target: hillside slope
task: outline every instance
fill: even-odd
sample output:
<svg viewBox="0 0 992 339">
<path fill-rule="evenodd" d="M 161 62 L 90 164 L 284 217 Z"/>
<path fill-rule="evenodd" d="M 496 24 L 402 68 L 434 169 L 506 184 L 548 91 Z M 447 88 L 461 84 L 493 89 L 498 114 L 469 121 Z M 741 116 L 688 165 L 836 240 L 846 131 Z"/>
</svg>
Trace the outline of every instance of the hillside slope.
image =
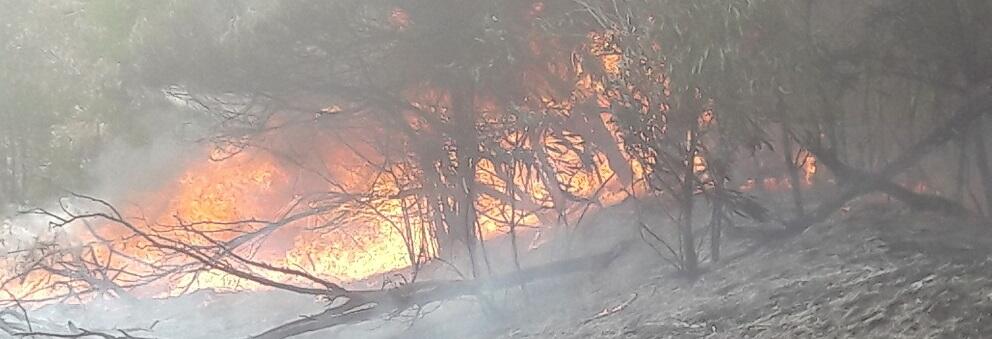
<svg viewBox="0 0 992 339">
<path fill-rule="evenodd" d="M 590 276 L 525 287 L 526 292 L 506 299 L 520 300 L 512 310 L 483 315 L 430 315 L 398 337 L 603 338 L 986 338 L 992 335 L 992 234 L 988 228 L 959 220 L 915 214 L 877 206 L 863 209 L 811 229 L 795 238 L 777 240 L 755 248 L 747 240 L 732 246 L 738 257 L 719 264 L 694 281 L 680 278 L 651 253 L 639 248 L 603 272 Z"/>
<path fill-rule="evenodd" d="M 864 208 L 814 227 L 795 237 L 765 241 L 728 239 L 727 261 L 704 267 L 705 272 L 696 280 L 681 277 L 636 235 L 630 206 L 620 206 L 596 215 L 572 240 L 560 235 L 524 255 L 525 263 L 545 262 L 563 253 L 594 253 L 623 243 L 629 248 L 601 272 L 571 274 L 532 282 L 520 287 L 488 292 L 482 302 L 474 297 L 462 297 L 383 319 L 316 332 L 300 338 L 773 338 L 988 338 L 992 333 L 992 234 L 987 227 L 930 215 L 914 214 L 879 206 Z M 242 338 L 309 313 L 319 312 L 321 304 L 307 297 L 278 292 L 219 294 L 203 291 L 177 299 L 142 301 L 140 305 L 98 304 L 68 306 L 36 311 L 32 315 L 50 319 L 72 319 L 91 328 L 121 328 L 157 324 L 148 335 L 160 338 Z M 489 250 L 499 251 L 498 241 Z"/>
</svg>

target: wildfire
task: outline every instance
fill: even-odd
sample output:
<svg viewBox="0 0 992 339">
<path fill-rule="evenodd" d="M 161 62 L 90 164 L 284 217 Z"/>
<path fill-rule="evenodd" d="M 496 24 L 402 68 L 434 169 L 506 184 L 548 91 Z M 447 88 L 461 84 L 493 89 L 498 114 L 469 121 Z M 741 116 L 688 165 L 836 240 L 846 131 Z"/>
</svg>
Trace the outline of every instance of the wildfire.
<svg viewBox="0 0 992 339">
<path fill-rule="evenodd" d="M 806 153 L 804 159 L 802 163 L 801 169 L 803 173 L 805 184 L 810 185 L 813 183 L 813 179 L 817 172 L 817 161 L 815 157 L 811 154 Z"/>
<path fill-rule="evenodd" d="M 360 211 L 361 216 L 341 229 L 325 229 L 320 226 L 327 223 L 326 216 L 315 216 L 287 226 L 270 241 L 283 250 L 258 253 L 261 260 L 296 269 L 302 269 L 316 276 L 339 281 L 352 281 L 409 266 L 408 245 L 401 234 L 404 225 L 420 230 L 422 218 L 411 221 L 408 208 L 419 203 L 416 199 L 398 198 L 372 202 L 365 205 L 341 207 Z M 262 156 L 242 162 L 216 163 L 191 168 L 179 183 L 179 192 L 173 200 L 173 210 L 179 215 L 190 220 L 237 220 L 275 217 L 264 215 L 278 212 L 289 196 L 300 193 L 295 191 L 287 171 L 271 158 Z M 196 282 L 198 288 L 235 289 L 245 287 L 245 283 L 222 275 L 215 276 L 199 275 Z M 373 183 L 375 189 L 395 194 L 399 190 L 397 180 L 385 179 Z M 276 275 L 271 278 L 286 279 Z M 353 186 L 363 186 L 358 182 Z"/>
<path fill-rule="evenodd" d="M 614 43 L 615 36 L 611 33 L 600 33 L 594 32 L 590 34 L 591 45 L 590 50 L 592 54 L 598 56 L 605 72 L 612 76 L 618 76 L 621 72 L 621 65 L 623 61 L 623 56 L 621 51 Z"/>
<path fill-rule="evenodd" d="M 300 270 L 321 278 L 338 281 L 356 281 L 423 262 L 439 252 L 431 199 L 415 192 L 426 189 L 416 179 L 431 170 L 401 162 L 387 162 L 384 155 L 358 145 L 344 146 L 321 140 L 312 144 L 328 145 L 318 157 L 328 178 L 321 180 L 302 174 L 298 164 L 290 165 L 263 151 L 245 151 L 221 161 L 204 160 L 189 165 L 176 180 L 147 196 L 139 198 L 149 228 L 179 224 L 187 227 L 182 231 L 168 232 L 163 236 L 184 237 L 190 233 L 207 234 L 215 241 L 231 241 L 247 234 L 258 234 L 250 250 L 253 259 L 267 264 Z M 644 184 L 645 167 L 628 154 L 610 109 L 619 94 L 606 89 L 606 78 L 620 77 L 626 61 L 613 33 L 591 33 L 585 47 L 597 60 L 604 75 L 596 76 L 584 69 L 577 53 L 572 55 L 573 74 L 568 74 L 566 62 L 554 74 L 575 77 L 572 88 L 557 92 L 545 83 L 521 81 L 533 93 L 530 109 L 571 119 L 574 109 L 587 102 L 595 107 L 593 122 L 601 130 L 592 133 L 570 126 L 529 139 L 522 133 L 511 133 L 495 146 L 497 152 L 547 153 L 546 177 L 524 164 L 534 159 L 495 160 L 482 158 L 476 165 L 475 182 L 483 187 L 473 200 L 481 239 L 492 239 L 508 232 L 507 224 L 535 229 L 553 219 L 555 211 L 565 214 L 593 206 L 607 206 L 619 203 Z M 286 204 L 321 188 L 346 191 L 356 197 L 346 202 L 337 202 L 333 212 L 315 214 L 262 233 L 267 220 L 276 220 L 291 207 Z M 181 275 L 156 294 L 175 295 L 191 289 L 245 290 L 263 287 L 218 271 L 200 271 Z M 444 123 L 456 119 L 451 92 L 421 83 L 404 91 L 412 107 Z M 79 235 L 81 242 L 115 241 L 126 255 L 153 261 L 170 261 L 148 253 L 145 245 L 122 229 L 98 228 L 93 236 Z M 504 113 L 495 99 L 480 96 L 475 102 L 482 119 L 494 119 Z M 402 119 L 417 133 L 439 133 L 420 115 L 400 111 Z M 410 13 L 398 6 L 389 13 L 388 24 L 397 31 L 407 30 L 411 24 Z M 807 154 L 801 164 L 806 184 L 811 184 L 817 169 L 815 157 Z M 696 154 L 688 165 L 702 178 L 709 177 L 707 158 Z M 665 107 L 665 103 L 653 103 L 643 94 L 634 90 L 633 99 L 644 113 L 653 105 Z M 19 286 L 18 294 L 49 282 L 43 273 Z M 713 109 L 706 109 L 697 120 L 703 129 L 718 123 Z M 254 273 L 276 281 L 291 281 L 293 276 L 260 270 Z M 447 148 L 437 161 L 458 164 L 455 155 Z M 671 83 L 665 75 L 657 75 L 664 94 L 669 95 Z M 774 188 L 791 183 L 768 177 L 762 185 Z M 344 112 L 340 106 L 332 105 L 320 111 L 319 115 Z M 537 17 L 544 9 L 544 3 L 536 2 L 528 14 Z M 93 256 L 110 256 L 109 247 L 96 246 Z M 532 53 L 545 53 L 546 46 L 530 41 Z M 190 237 L 192 245 L 210 245 L 201 237 Z M 613 153 L 598 147 L 612 142 L 617 146 Z M 350 149 L 353 154 L 342 154 L 341 149 Z M 349 157 L 363 159 L 349 163 Z M 115 266 L 127 265 L 116 260 Z"/>
<path fill-rule="evenodd" d="M 374 193 L 375 198 L 358 199 L 339 207 L 348 216 L 336 221 L 333 216 L 318 215 L 287 226 L 265 241 L 276 243 L 275 249 L 256 253 L 258 260 L 305 271 L 316 276 L 334 280 L 352 281 L 406 267 L 435 254 L 438 244 L 431 227 L 430 202 L 423 197 L 404 193 L 418 188 L 407 178 L 416 177 L 421 169 L 396 164 L 384 169 L 344 163 L 344 156 L 336 153 L 326 155 L 323 163 L 337 163 L 325 169 L 345 188 Z M 483 159 L 477 164 L 476 181 L 487 188 L 476 196 L 477 223 L 483 240 L 506 234 L 508 224 L 531 228 L 540 226 L 551 209 L 568 207 L 554 204 L 580 203 L 586 198 L 590 204 L 613 205 L 627 197 L 628 187 L 620 180 L 602 151 L 587 149 L 588 140 L 579 134 L 565 131 L 559 134 L 548 134 L 541 141 L 525 140 L 521 134 L 509 135 L 500 145 L 505 149 L 542 147 L 548 153 L 558 187 L 547 187 L 538 174 L 521 164 L 505 165 Z M 296 185 L 312 185 L 273 158 L 259 153 L 221 161 L 192 165 L 173 188 L 162 190 L 172 196 L 159 219 L 179 219 L 189 221 L 223 221 L 274 218 L 290 198 L 301 193 Z M 601 81 L 584 74 L 576 83 L 571 98 L 555 98 L 552 92 L 535 89 L 544 108 L 568 115 L 578 100 L 593 98 L 603 110 L 601 116 L 615 142 L 620 140 L 609 112 L 610 100 Z M 412 106 L 445 121 L 451 120 L 451 93 L 425 84 L 406 90 Z M 620 75 L 623 57 L 610 34 L 592 34 L 590 45 L 606 73 L 612 76 Z M 235 289 L 260 288 L 216 271 L 186 276 L 173 287 L 192 285 L 196 288 Z M 389 14 L 388 23 L 399 32 L 408 29 L 412 19 L 407 11 L 397 7 Z M 490 98 L 478 98 L 476 108 L 487 116 L 499 116 L 499 106 Z M 427 124 L 412 115 L 403 116 L 416 131 L 430 132 Z M 555 202 L 551 190 L 562 191 L 571 198 Z M 643 168 L 626 157 L 636 176 L 643 175 Z M 537 16 L 543 9 L 543 3 L 536 3 L 530 13 Z M 359 150 L 363 157 L 377 158 L 374 150 Z M 704 171 L 706 162 L 700 157 L 696 167 Z M 205 224 L 201 231 L 217 231 L 213 225 Z M 290 278 L 273 274 L 269 278 L 282 281 Z M 513 176 L 510 180 L 503 179 L 509 169 Z M 327 112 L 342 111 L 336 105 Z M 545 48 L 534 48 L 535 53 L 542 53 Z"/>
<path fill-rule="evenodd" d="M 206 162 L 193 167 L 186 171 L 179 180 L 177 192 L 170 201 L 168 210 L 186 220 L 195 221 L 228 221 L 269 217 L 274 211 L 266 202 L 266 198 L 271 198 L 279 191 L 276 186 L 286 185 L 288 179 L 281 169 L 270 159 L 247 159 L 247 157 L 237 157 L 225 162 Z"/>
<path fill-rule="evenodd" d="M 402 8 L 397 7 L 393 8 L 389 16 L 388 21 L 391 26 L 398 31 L 404 31 L 408 29 L 411 25 L 411 21 L 410 14 L 406 10 Z"/>
</svg>

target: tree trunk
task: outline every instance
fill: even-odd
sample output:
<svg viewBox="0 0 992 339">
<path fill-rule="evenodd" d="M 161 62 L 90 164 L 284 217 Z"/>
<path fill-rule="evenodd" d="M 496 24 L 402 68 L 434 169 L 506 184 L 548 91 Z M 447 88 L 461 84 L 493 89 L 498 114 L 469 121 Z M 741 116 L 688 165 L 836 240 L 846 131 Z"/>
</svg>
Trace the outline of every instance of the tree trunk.
<svg viewBox="0 0 992 339">
<path fill-rule="evenodd" d="M 765 193 L 764 180 L 765 182 L 764 169 L 755 151 L 752 155 L 751 158 L 755 173 L 754 178 L 754 190 L 761 193 Z"/>
<path fill-rule="evenodd" d="M 782 119 L 781 128 L 781 135 L 783 146 L 783 153 L 784 163 L 789 177 L 794 207 L 794 218 L 799 219 L 804 217 L 805 213 L 801 190 L 801 185 L 799 176 L 794 157 L 796 153 L 794 147 L 792 139 L 790 136 L 791 130 L 791 126 L 788 115 L 787 109 L 781 94 L 779 94 L 778 105 L 778 109 Z"/>
<path fill-rule="evenodd" d="M 9 142 L 5 132 L 4 135 L 0 136 L 0 209 L 2 209 L 5 204 L 10 202 L 11 188 L 10 181 L 11 177 L 9 159 Z"/>
<path fill-rule="evenodd" d="M 681 240 L 681 250 L 683 258 L 682 263 L 684 271 L 690 274 L 694 274 L 697 270 L 698 266 L 698 254 L 695 247 L 695 238 L 693 232 L 693 223 L 694 193 L 696 185 L 696 175 L 694 171 L 694 159 L 696 154 L 698 133 L 698 125 L 693 120 L 692 126 L 689 132 L 686 148 L 686 157 L 682 183 L 682 208 L 679 229 Z"/>
<path fill-rule="evenodd" d="M 722 181 L 722 177 L 714 179 L 714 187 L 716 198 L 712 199 L 713 203 L 713 210 L 710 223 L 710 247 L 711 261 L 715 263 L 720 260 L 721 252 L 720 254 L 721 239 L 723 227 L 723 220 L 725 219 L 724 206 L 722 196 L 724 196 L 724 189 Z"/>
<path fill-rule="evenodd" d="M 517 221 L 516 186 L 514 180 L 516 177 L 517 173 L 516 169 L 517 163 L 515 159 L 511 159 L 509 163 L 509 178 L 504 182 L 506 183 L 505 187 L 510 200 L 510 213 L 508 222 L 509 226 L 513 262 L 517 271 L 521 270 L 521 267 L 519 259 L 517 235 L 516 231 L 518 220 Z"/>
<path fill-rule="evenodd" d="M 985 142 L 985 131 L 983 123 L 979 123 L 976 131 L 973 135 L 975 145 L 976 159 L 975 159 L 984 189 L 985 210 L 987 214 L 992 214 L 992 170 L 989 165 L 988 152 Z"/>
<path fill-rule="evenodd" d="M 967 103 L 942 125 L 935 128 L 925 137 L 908 148 L 895 159 L 882 168 L 874 177 L 887 180 L 902 172 L 918 162 L 925 156 L 941 145 L 958 136 L 971 124 L 988 112 L 992 107 L 992 99 L 986 94 L 979 94 L 971 97 Z M 819 205 L 815 211 L 803 217 L 786 222 L 787 226 L 794 231 L 801 231 L 816 223 L 821 222 L 826 219 L 850 200 L 872 191 L 877 190 L 877 186 L 855 184 L 846 186 L 839 195 Z M 810 143 L 806 148 L 812 151 L 819 148 Z M 821 155 L 814 151 L 815 155 L 820 159 Z"/>
<path fill-rule="evenodd" d="M 473 277 L 479 277 L 479 269 L 477 261 L 477 246 L 478 236 L 476 232 L 477 213 L 475 207 L 475 172 L 476 166 L 474 158 L 470 157 L 462 160 L 463 162 L 459 164 L 459 177 L 461 192 L 458 204 L 458 227 L 456 228 L 459 236 L 465 244 L 470 260 Z"/>
<path fill-rule="evenodd" d="M 557 172 L 552 163 L 543 140 L 549 132 L 545 130 L 536 130 L 534 134 L 534 150 L 536 159 L 540 170 L 538 174 L 542 184 L 548 192 L 555 209 L 559 223 L 567 225 L 568 223 L 566 212 L 567 204 L 564 192 L 561 187 L 561 183 L 555 173 Z"/>
<path fill-rule="evenodd" d="M 982 142 L 977 139 L 972 139 L 967 137 L 967 136 L 958 141 L 958 154 L 957 175 L 955 185 L 955 189 L 954 198 L 959 201 L 964 201 L 964 194 L 968 176 L 969 158 L 968 154 L 970 141 Z"/>
<path fill-rule="evenodd" d="M 727 217 L 725 210 L 725 198 L 727 194 L 725 186 L 725 179 L 729 177 L 732 159 L 730 147 L 726 142 L 726 135 L 727 131 L 723 125 L 718 123 L 715 144 L 713 147 L 716 151 L 708 162 L 707 170 L 711 176 L 713 184 L 713 197 L 711 200 L 713 209 L 710 222 L 710 248 L 711 262 L 715 263 L 720 261 L 721 255 L 721 249 L 722 235 L 724 227 L 724 221 Z"/>
</svg>

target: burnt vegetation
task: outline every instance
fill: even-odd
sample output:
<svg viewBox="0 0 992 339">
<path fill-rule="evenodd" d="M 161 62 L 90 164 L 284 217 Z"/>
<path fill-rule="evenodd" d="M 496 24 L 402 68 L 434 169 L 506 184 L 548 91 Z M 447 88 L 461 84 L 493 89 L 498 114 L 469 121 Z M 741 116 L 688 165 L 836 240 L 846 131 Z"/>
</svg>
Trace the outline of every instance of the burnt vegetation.
<svg viewBox="0 0 992 339">
<path fill-rule="evenodd" d="M 939 266 L 934 259 L 951 252 L 955 264 L 963 260 L 950 235 L 934 238 L 891 226 L 911 214 L 967 226 L 974 239 L 985 239 L 992 207 L 992 182 L 986 140 L 992 97 L 992 4 L 984 0 L 904 1 L 720 0 L 428 1 L 162 2 L 155 5 L 108 0 L 100 1 L 12 2 L 0 31 L 0 212 L 19 215 L 5 220 L 0 330 L 14 337 L 153 338 L 159 325 L 97 330 L 31 319 L 38 308 L 105 300 L 139 303 L 147 298 L 191 296 L 201 290 L 247 293 L 278 290 L 314 297 L 321 310 L 253 333 L 252 338 L 287 338 L 376 319 L 414 322 L 454 299 L 469 297 L 487 314 L 504 314 L 514 300 L 531 300 L 546 284 L 581 272 L 608 285 L 602 271 L 641 260 L 630 252 L 650 252 L 650 266 L 667 268 L 666 278 L 731 293 L 743 285 L 712 286 L 711 281 L 734 274 L 749 256 L 825 270 L 844 287 L 894 280 L 900 291 L 867 296 L 889 304 L 876 314 L 855 308 L 829 324 L 798 310 L 787 315 L 820 328 L 790 335 L 829 335 L 851 323 L 872 321 L 845 333 L 864 336 L 908 305 L 899 299 L 945 277 L 923 276 L 908 265 L 865 278 L 829 261 L 809 263 L 818 253 L 808 236 L 843 242 L 855 234 L 881 238 L 904 253 L 941 249 L 935 257 L 902 256 L 898 259 L 972 279 L 968 266 Z M 118 148 L 151 149 L 168 133 L 192 145 L 170 164 L 106 156 Z M 788 291 L 828 304 L 838 287 L 805 283 L 755 292 L 778 301 Z M 769 336 L 744 325 L 715 321 L 711 333 L 690 326 L 642 327 L 655 332 L 705 336 L 738 325 L 732 335 Z M 760 313 L 773 305 L 737 306 L 743 320 L 775 324 L 787 332 L 780 310 Z M 662 295 L 637 294 L 579 324 L 594 323 Z M 968 298 L 967 293 L 949 290 L 933 294 L 932 311 Z M 878 252 L 855 252 L 859 262 L 884 262 Z M 114 175 L 169 167 L 151 178 Z M 715 315 L 725 311 L 705 301 L 700 306 Z M 880 224 L 881 234 L 851 225 Z M 791 269 L 781 275 L 805 281 Z M 61 23 L 46 29 L 41 20 Z"/>
</svg>

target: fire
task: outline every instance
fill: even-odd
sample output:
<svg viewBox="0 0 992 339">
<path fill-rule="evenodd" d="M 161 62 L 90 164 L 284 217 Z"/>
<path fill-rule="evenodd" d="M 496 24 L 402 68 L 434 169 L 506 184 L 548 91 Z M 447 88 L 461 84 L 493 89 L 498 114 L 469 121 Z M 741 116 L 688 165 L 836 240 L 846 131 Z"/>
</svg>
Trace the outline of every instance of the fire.
<svg viewBox="0 0 992 339">
<path fill-rule="evenodd" d="M 205 238 L 190 236 L 190 230 L 207 234 L 217 241 L 230 241 L 239 236 L 259 231 L 266 223 L 230 224 L 242 220 L 276 220 L 286 208 L 285 204 L 300 193 L 296 185 L 304 180 L 276 159 L 261 152 L 246 152 L 222 161 L 204 161 L 191 164 L 176 180 L 157 191 L 139 196 L 141 209 L 130 211 L 148 224 L 138 223 L 138 227 L 161 230 L 179 224 L 189 225 L 190 229 L 167 231 L 161 235 L 196 245 L 207 245 Z M 409 266 L 413 260 L 423 260 L 407 256 L 412 246 L 426 255 L 437 249 L 433 239 L 423 237 L 430 232 L 412 231 L 424 229 L 424 218 L 411 214 L 410 209 L 423 211 L 425 202 L 415 196 L 371 202 L 367 205 L 341 206 L 344 212 L 357 211 L 358 217 L 349 220 L 345 229 L 322 229 L 328 216 L 317 215 L 292 223 L 259 237 L 253 259 L 278 266 L 301 270 L 326 279 L 343 282 L 354 281 Z M 133 294 L 140 296 L 170 296 L 198 289 L 211 289 L 227 291 L 263 289 L 259 285 L 216 270 L 184 274 L 161 284 L 146 285 Z M 150 251 L 146 243 L 121 227 L 108 225 L 94 228 L 95 235 L 79 229 L 74 236 L 79 244 L 100 243 L 102 239 L 112 240 L 114 248 L 128 256 L 162 264 L 174 264 L 174 259 L 161 257 L 159 252 Z M 53 277 L 39 271 L 31 274 L 25 282 L 9 290 L 17 295 L 58 295 L 67 292 L 59 289 L 44 290 Z M 395 180 L 382 180 L 372 184 L 378 189 L 396 193 L 400 184 Z M 253 270 L 254 274 L 278 281 L 293 281 L 292 277 L 268 271 Z M 97 258 L 108 258 L 109 246 L 96 246 L 93 251 Z M 126 267 L 128 262 L 107 259 L 109 267 Z M 338 172 L 344 181 L 367 177 L 348 175 Z M 140 273 L 144 272 L 142 267 L 131 264 L 131 270 Z"/>
<path fill-rule="evenodd" d="M 267 217 L 271 215 L 259 215 L 264 212 L 268 214 L 274 212 L 265 203 L 265 199 L 273 194 L 277 185 L 285 185 L 288 179 L 281 169 L 270 159 L 246 159 L 246 157 L 238 157 L 225 162 L 207 162 L 191 168 L 180 178 L 177 192 L 171 200 L 169 211 L 188 221 L 229 221 Z"/>
<path fill-rule="evenodd" d="M 395 29 L 399 31 L 405 31 L 410 27 L 411 23 L 411 19 L 409 14 L 406 10 L 402 8 L 397 7 L 392 9 L 388 19 L 389 24 Z"/>
<path fill-rule="evenodd" d="M 317 231 L 304 233 L 297 237 L 291 249 L 286 253 L 285 262 L 287 266 L 299 268 L 324 278 L 333 280 L 356 281 L 375 275 L 410 266 L 414 261 L 421 261 L 437 251 L 437 245 L 429 230 L 429 215 L 423 212 L 428 209 L 426 200 L 418 196 L 403 194 L 404 189 L 410 186 L 409 177 L 416 174 L 414 170 L 405 166 L 396 165 L 389 169 L 389 175 L 376 175 L 367 168 L 347 176 L 348 185 L 357 188 L 370 188 L 379 198 L 347 203 L 342 210 L 352 216 L 339 230 L 324 230 L 322 225 L 328 225 L 324 216 L 310 219 L 307 228 Z M 339 153 L 337 158 L 340 162 L 342 157 Z M 376 178 L 369 183 L 368 178 Z"/>
<path fill-rule="evenodd" d="M 331 226 L 334 216 L 321 215 L 287 226 L 270 240 L 280 244 L 281 251 L 258 252 L 259 260 L 309 272 L 316 276 L 339 281 L 354 281 L 405 267 L 433 256 L 437 251 L 437 240 L 433 234 L 429 202 L 422 196 L 404 194 L 416 186 L 409 178 L 421 175 L 422 169 L 400 164 L 390 165 L 385 169 L 346 163 L 341 154 L 332 152 L 325 156 L 324 163 L 336 163 L 325 169 L 345 187 L 359 192 L 370 191 L 376 198 L 358 199 L 339 208 L 347 215 L 340 228 Z M 187 221 L 207 220 L 220 221 L 275 217 L 283 203 L 299 193 L 293 184 L 308 181 L 294 176 L 293 171 L 271 157 L 260 154 L 191 166 L 178 182 L 178 188 L 167 190 L 172 196 L 162 218 L 174 216 Z M 487 158 L 477 164 L 476 181 L 490 190 L 478 194 L 475 202 L 482 239 L 490 239 L 506 233 L 510 223 L 529 228 L 539 227 L 549 210 L 568 206 L 555 206 L 549 189 L 536 173 L 519 164 L 511 165 L 513 176 L 509 181 L 501 176 L 510 168 L 501 168 Z M 588 149 L 584 137 L 576 133 L 565 132 L 559 135 L 547 135 L 539 142 L 524 140 L 522 134 L 509 135 L 500 145 L 508 151 L 518 147 L 529 149 L 542 146 L 548 154 L 560 189 L 573 198 L 587 199 L 608 206 L 622 201 L 629 194 L 602 152 Z M 549 94 L 540 96 L 541 105 L 548 109 L 569 114 L 578 99 L 593 98 L 604 111 L 601 116 L 615 141 L 620 140 L 607 109 L 610 101 L 600 80 L 585 75 L 576 82 L 573 97 L 561 99 Z M 405 91 L 413 106 L 443 120 L 450 119 L 451 93 L 425 84 Z M 618 76 L 624 59 L 609 34 L 593 34 L 591 46 L 607 74 Z M 254 289 L 259 287 L 217 272 L 185 276 L 174 288 L 191 284 L 197 288 L 234 289 Z M 409 14 L 401 8 L 394 8 L 387 21 L 395 30 L 404 31 L 412 23 Z M 488 116 L 498 116 L 499 104 L 488 98 L 478 98 L 476 109 Z M 403 116 L 416 131 L 425 131 L 430 127 L 410 114 Z M 643 169 L 627 156 L 626 160 L 637 176 L 643 175 Z M 360 150 L 363 156 L 382 161 L 374 150 Z M 698 157 L 697 169 L 705 170 L 705 161 Z M 543 4 L 536 4 L 532 12 L 539 13 L 543 8 Z M 328 112 L 342 111 L 338 106 L 329 106 Z M 290 279 L 274 274 L 268 277 L 277 280 Z"/>
<path fill-rule="evenodd" d="M 412 223 L 406 210 L 410 204 L 419 205 L 419 201 L 401 198 L 374 202 L 366 206 L 348 206 L 362 214 L 362 218 L 356 218 L 343 229 L 323 231 L 319 226 L 327 222 L 317 215 L 304 221 L 289 225 L 276 239 L 268 240 L 283 244 L 274 246 L 285 248 L 280 252 L 262 252 L 260 260 L 305 271 L 324 278 L 341 281 L 352 281 L 409 266 L 408 248 L 399 225 Z M 180 180 L 178 193 L 172 201 L 171 209 L 178 215 L 189 220 L 212 220 L 223 221 L 275 217 L 273 213 L 282 207 L 275 202 L 284 203 L 291 194 L 296 194 L 291 186 L 292 181 L 286 170 L 271 158 L 260 156 L 242 161 L 211 163 L 205 166 L 194 166 Z M 245 282 L 222 275 L 201 275 L 197 277 L 196 286 L 200 288 L 231 289 L 245 288 Z M 396 180 L 382 180 L 373 184 L 377 190 L 386 191 L 395 195 L 399 189 Z M 420 229 L 422 219 L 417 218 L 410 227 Z M 273 275 L 278 281 L 286 278 Z M 414 237 L 415 243 L 424 240 Z"/>
<path fill-rule="evenodd" d="M 611 33 L 600 33 L 594 32 L 589 34 L 591 42 L 590 51 L 593 55 L 599 56 L 601 64 L 606 73 L 612 76 L 620 76 L 623 59 L 622 51 L 614 44 L 615 36 Z"/>
<path fill-rule="evenodd" d="M 540 224 L 536 215 L 515 202 L 511 204 L 505 199 L 487 194 L 481 194 L 476 201 L 476 208 L 479 213 L 478 223 L 484 239 L 490 239 L 500 235 L 507 231 L 504 227 L 512 222 L 519 226 L 536 226 Z M 517 175 L 513 178 L 512 183 L 505 180 L 496 175 L 496 166 L 490 160 L 482 160 L 478 165 L 476 176 L 477 182 L 490 187 L 495 191 L 508 197 L 513 192 L 513 197 L 508 198 L 513 200 L 530 199 L 540 201 L 547 197 L 547 192 L 544 187 L 539 185 L 534 177 L 529 178 L 523 177 L 524 170 L 520 164 L 514 164 Z M 530 191 L 531 195 L 525 195 Z"/>
<path fill-rule="evenodd" d="M 374 224 L 356 227 L 343 232 L 337 232 L 297 238 L 293 247 L 282 261 L 286 266 L 298 268 L 325 278 L 346 281 L 356 281 L 375 275 L 410 266 L 406 245 L 403 240 L 395 231 L 387 221 Z"/>
<path fill-rule="evenodd" d="M 805 157 L 801 167 L 804 177 L 804 183 L 810 186 L 813 182 L 813 179 L 817 172 L 817 164 L 815 156 L 811 154 L 807 153 Z"/>
<path fill-rule="evenodd" d="M 422 168 L 402 162 L 387 163 L 384 156 L 361 146 L 334 144 L 321 140 L 312 144 L 325 146 L 316 152 L 327 168 L 321 168 L 334 184 L 302 174 L 299 168 L 262 151 L 247 150 L 221 161 L 203 161 L 190 164 L 177 179 L 149 196 L 139 198 L 150 227 L 183 223 L 222 242 L 261 230 L 265 222 L 230 225 L 237 220 L 275 220 L 289 207 L 285 204 L 313 191 L 346 189 L 356 198 L 339 204 L 333 212 L 314 215 L 283 226 L 254 240 L 259 250 L 252 252 L 254 260 L 303 271 L 333 281 L 355 281 L 424 262 L 439 252 L 430 199 L 417 193 L 417 179 L 435 168 Z M 537 151 L 547 153 L 550 180 L 525 165 L 534 159 L 519 159 L 503 162 L 482 158 L 476 166 L 475 181 L 484 187 L 473 202 L 482 239 L 491 239 L 507 233 L 509 224 L 530 228 L 541 227 L 556 212 L 567 214 L 576 206 L 607 206 L 619 203 L 644 183 L 645 167 L 628 154 L 610 109 L 619 94 L 606 89 L 605 78 L 620 77 L 627 61 L 613 33 L 590 33 L 585 46 L 602 68 L 600 77 L 584 70 L 577 52 L 568 63 L 552 64 L 552 74 L 575 78 L 572 87 L 560 92 L 545 82 L 520 81 L 532 94 L 528 109 L 573 118 L 572 110 L 587 101 L 597 108 L 598 119 L 605 127 L 604 138 L 616 143 L 618 155 L 593 147 L 594 142 L 571 126 L 526 140 L 524 133 L 511 133 L 498 143 L 496 152 Z M 156 294 L 175 295 L 191 289 L 252 290 L 263 287 L 217 271 L 185 273 Z M 413 107 L 443 122 L 454 119 L 452 92 L 423 83 L 402 91 Z M 97 229 L 98 236 L 79 235 L 80 242 L 112 239 L 130 256 L 154 261 L 167 259 L 148 254 L 146 245 L 118 229 Z M 490 119 L 504 113 L 496 100 L 480 95 L 475 102 L 481 119 Z M 389 14 L 387 22 L 396 31 L 406 31 L 413 24 L 409 12 L 396 6 Z M 402 117 L 416 133 L 439 133 L 421 116 L 400 111 Z M 817 169 L 815 158 L 808 154 L 801 165 L 806 183 L 811 183 Z M 708 164 L 703 155 L 695 155 L 689 164 L 701 178 L 708 176 Z M 643 112 L 665 103 L 652 103 L 644 93 L 633 91 L 633 99 Z M 47 283 L 42 272 L 14 291 L 20 294 Z M 718 123 L 713 109 L 706 109 L 697 120 L 702 128 Z M 528 43 L 532 53 L 541 54 L 555 46 L 553 42 L 539 43 L 536 39 Z M 293 277 L 259 270 L 251 272 L 276 281 L 293 281 Z M 319 111 L 319 115 L 342 113 L 341 106 L 331 105 Z M 672 84 L 662 73 L 658 82 L 667 96 Z M 539 16 L 544 9 L 544 2 L 535 2 L 528 15 Z M 789 183 L 769 177 L 763 184 L 772 187 Z M 108 248 L 96 247 L 97 256 L 108 255 Z M 458 163 L 451 151 L 445 149 L 449 162 Z M 359 154 L 344 155 L 339 149 L 347 148 Z M 627 175 L 612 166 L 629 166 Z M 349 163 L 348 158 L 360 157 L 365 160 Z M 193 245 L 207 244 L 198 238 Z M 180 232 L 164 236 L 183 236 Z"/>
</svg>

